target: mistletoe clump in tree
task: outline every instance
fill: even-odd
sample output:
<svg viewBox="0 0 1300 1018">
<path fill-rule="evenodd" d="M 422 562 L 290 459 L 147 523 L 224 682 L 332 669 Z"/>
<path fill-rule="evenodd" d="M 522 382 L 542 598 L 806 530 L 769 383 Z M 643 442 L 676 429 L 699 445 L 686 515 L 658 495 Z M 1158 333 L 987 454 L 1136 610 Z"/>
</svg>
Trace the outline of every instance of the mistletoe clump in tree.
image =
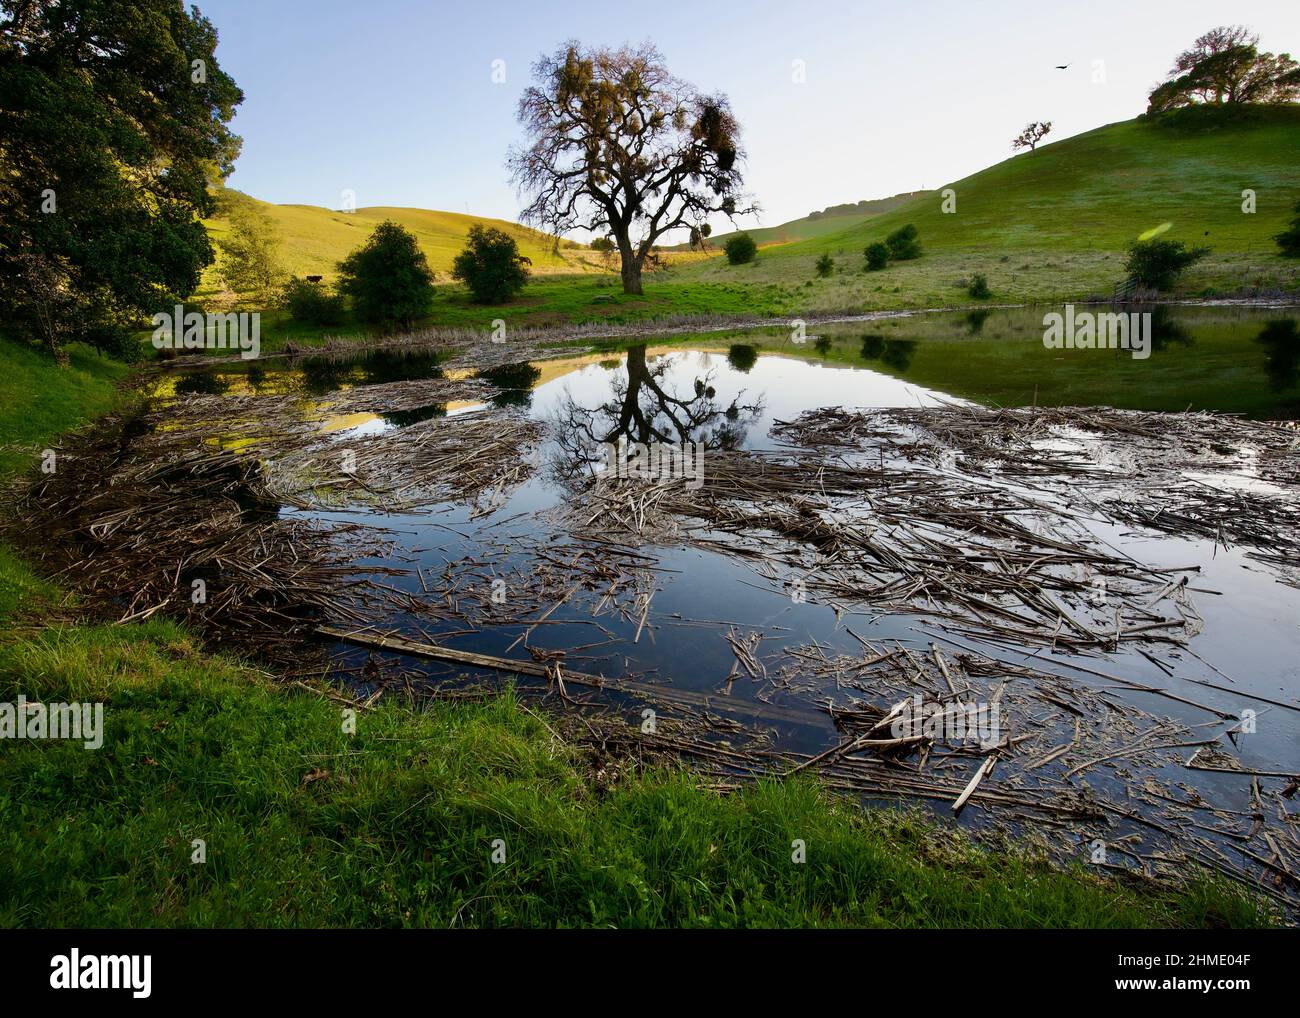
<svg viewBox="0 0 1300 1018">
<path fill-rule="evenodd" d="M 610 236 L 620 256 L 624 294 L 642 294 L 641 272 L 658 238 L 679 227 L 701 230 L 708 215 L 722 213 L 732 219 L 758 210 L 742 192 L 740 130 L 725 95 L 704 95 L 669 73 L 656 47 L 586 48 L 572 41 L 534 66 L 535 82 L 522 96 L 517 116 L 529 135 L 526 146 L 512 150 L 508 161 L 516 184 L 529 201 L 520 218 L 557 234 L 579 227 Z"/>
</svg>

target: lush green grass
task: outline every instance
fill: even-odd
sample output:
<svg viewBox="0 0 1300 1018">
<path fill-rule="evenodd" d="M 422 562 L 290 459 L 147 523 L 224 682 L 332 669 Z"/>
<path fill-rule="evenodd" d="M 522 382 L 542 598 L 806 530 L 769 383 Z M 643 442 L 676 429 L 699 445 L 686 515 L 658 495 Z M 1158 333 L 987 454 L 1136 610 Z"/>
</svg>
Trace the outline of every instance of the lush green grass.
<svg viewBox="0 0 1300 1018">
<path fill-rule="evenodd" d="M 843 232 L 780 251 L 787 256 L 814 254 L 841 246 L 857 252 L 905 223 L 915 223 L 927 250 L 985 250 L 1005 253 L 1017 250 L 1123 250 L 1146 231 L 1169 223 L 1165 237 L 1208 246 L 1222 252 L 1275 252 L 1270 236 L 1283 228 L 1300 196 L 1300 106 L 1259 109 L 1246 119 L 1211 127 L 1181 128 L 1142 118 L 1109 125 L 1016 156 L 949 185 L 956 193 L 956 213 L 942 212 L 941 188 Z M 1242 190 L 1250 188 L 1257 192 L 1257 213 L 1242 213 Z"/>
<path fill-rule="evenodd" d="M 617 275 L 556 275 L 535 278 L 518 299 L 502 305 L 473 304 L 466 289 L 459 285 L 439 285 L 431 314 L 416 326 L 491 330 L 496 319 L 504 320 L 508 327 L 562 327 L 569 324 L 600 323 L 622 324 L 686 316 L 712 316 L 733 319 L 789 315 L 793 308 L 789 295 L 775 287 L 758 293 L 738 282 L 681 281 L 672 271 L 655 274 L 642 297 L 623 295 Z M 350 318 L 336 326 L 324 328 L 297 323 L 280 310 L 263 311 L 260 336 L 263 353 L 275 352 L 291 341 L 297 346 L 310 346 L 328 337 L 376 337 L 379 332 Z M 139 334 L 148 355 L 148 333 Z M 238 351 L 229 351 L 229 356 L 238 358 Z"/>
<path fill-rule="evenodd" d="M 1199 880 L 1179 893 L 1122 886 L 1081 871 L 1060 871 L 1016 848 L 988 851 L 913 814 L 862 810 L 803 781 L 757 786 L 720 798 L 682 772 L 659 772 L 600 787 L 587 776 L 582 759 L 506 695 L 481 705 L 439 705 L 420 712 L 391 701 L 361 715 L 354 736 L 343 733 L 341 707 L 313 693 L 284 690 L 245 668 L 203 655 L 178 627 L 159 622 L 125 628 L 82 626 L 54 629 L 0 648 L 0 699 L 106 703 L 104 748 L 50 741 L 6 745 L 0 754 L 0 922 L 6 925 L 253 925 L 806 926 L 810 925 L 1067 927 L 1247 925 L 1266 918 L 1220 886 Z M 791 862 L 792 840 L 806 842 L 807 862 Z M 491 862 L 494 839 L 504 840 L 505 863 Z M 192 862 L 195 838 L 206 843 L 206 862 Z"/>
<path fill-rule="evenodd" d="M 760 246 L 788 243 L 837 233 L 907 203 L 922 191 L 857 203 L 853 208 L 840 206 L 821 214 L 813 214 L 772 227 L 760 227 L 723 233 L 709 239 L 710 248 L 720 251 L 729 238 L 741 232 L 748 233 Z M 687 245 L 679 245 L 679 249 L 687 249 Z"/>
<path fill-rule="evenodd" d="M 252 668 L 205 654 L 181 628 L 162 620 L 116 628 L 77 620 L 75 603 L 33 573 L 13 551 L 0 545 L 0 701 L 103 702 L 103 748 L 62 741 L 0 742 L 0 924 L 33 926 L 564 925 L 1214 926 L 1255 924 L 1269 918 L 1237 893 L 1201 878 L 1181 888 L 1134 888 L 1081 869 L 1059 871 L 1019 844 L 992 851 L 910 813 L 862 810 L 806 781 L 754 786 L 720 798 L 680 771 L 597 781 L 582 756 L 508 696 L 481 704 L 435 705 L 423 712 L 389 700 L 360 715 L 355 734 L 344 733 L 340 705 L 317 693 L 284 686 Z M 88 411 L 66 394 L 36 427 L 17 411 L 0 416 L 0 440 L 44 440 L 84 419 Z M 22 367 L 33 392 L 64 391 L 75 377 L 13 344 L 0 345 L 0 378 Z M 101 365 L 78 382 L 88 401 L 107 408 L 118 369 Z M 791 862 L 792 840 L 806 842 L 807 862 Z M 505 841 L 506 862 L 489 860 L 496 838 Z M 192 862 L 196 838 L 206 843 L 206 862 Z"/>
<path fill-rule="evenodd" d="M 77 343 L 69 347 L 70 363 L 67 368 L 57 369 L 47 354 L 29 346 L 0 337 L 0 479 L 30 464 L 42 445 L 62 433 L 87 423 L 111 409 L 116 399 L 115 385 L 128 373 L 125 366 Z"/>
</svg>

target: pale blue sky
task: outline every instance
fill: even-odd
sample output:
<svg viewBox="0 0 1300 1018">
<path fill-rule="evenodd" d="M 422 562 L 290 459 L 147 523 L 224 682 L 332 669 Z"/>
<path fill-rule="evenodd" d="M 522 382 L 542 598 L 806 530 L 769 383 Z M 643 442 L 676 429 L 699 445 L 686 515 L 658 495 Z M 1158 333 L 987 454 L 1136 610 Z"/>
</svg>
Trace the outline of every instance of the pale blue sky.
<svg viewBox="0 0 1300 1018">
<path fill-rule="evenodd" d="M 656 42 L 674 73 L 706 91 L 727 92 L 744 130 L 748 186 L 763 206 L 762 224 L 774 225 L 828 205 L 945 184 L 1010 155 L 1009 141 L 1028 120 L 1052 120 L 1055 140 L 1142 113 L 1146 94 L 1194 37 L 1223 22 L 1244 23 L 1261 35 L 1261 48 L 1300 54 L 1300 4 L 1296 0 L 1025 2 L 699 2 L 554 2 L 450 3 L 404 0 L 196 0 L 220 32 L 219 58 L 247 94 L 233 125 L 245 142 L 231 185 L 269 202 L 340 206 L 342 189 L 354 189 L 359 205 L 417 206 L 515 219 L 520 205 L 503 167 L 507 147 L 521 137 L 513 112 L 535 58 L 572 36 L 589 43 Z M 492 61 L 505 60 L 506 83 L 491 82 Z M 791 80 L 795 59 L 806 65 L 806 84 Z M 1104 61 L 1104 83 L 1093 83 L 1094 61 Z"/>
</svg>

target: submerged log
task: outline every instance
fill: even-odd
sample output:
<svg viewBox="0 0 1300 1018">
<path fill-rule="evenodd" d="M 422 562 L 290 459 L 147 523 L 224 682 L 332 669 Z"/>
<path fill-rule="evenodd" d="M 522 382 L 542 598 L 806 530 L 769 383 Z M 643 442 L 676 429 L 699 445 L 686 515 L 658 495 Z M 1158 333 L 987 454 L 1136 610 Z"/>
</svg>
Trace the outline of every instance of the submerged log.
<svg viewBox="0 0 1300 1018">
<path fill-rule="evenodd" d="M 566 667 L 563 674 L 565 682 L 627 694 L 651 700 L 657 699 L 701 710 L 737 714 L 768 721 L 775 721 L 802 726 L 824 728 L 827 720 L 820 712 L 760 703 L 686 689 L 659 685 L 626 678 L 610 678 L 573 671 Z M 410 640 L 402 637 L 319 625 L 316 631 L 322 636 L 360 646 L 544 679 L 550 677 L 547 666 L 539 662 L 516 660 Z"/>
</svg>

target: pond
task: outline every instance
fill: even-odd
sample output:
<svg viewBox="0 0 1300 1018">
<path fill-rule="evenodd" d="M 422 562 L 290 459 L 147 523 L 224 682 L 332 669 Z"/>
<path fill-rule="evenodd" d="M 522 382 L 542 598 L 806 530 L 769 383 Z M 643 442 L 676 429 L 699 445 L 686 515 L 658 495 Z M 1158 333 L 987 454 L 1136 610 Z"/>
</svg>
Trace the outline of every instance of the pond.
<svg viewBox="0 0 1300 1018">
<path fill-rule="evenodd" d="M 1300 418 L 1300 339 L 1295 308 L 1158 307 L 1149 359 L 1123 351 L 1045 349 L 1042 308 L 911 315 L 822 325 L 591 344 L 531 362 L 510 363 L 508 349 L 241 363 L 161 374 L 151 393 L 154 432 L 185 407 L 202 406 L 211 442 L 258 451 L 281 520 L 375 529 L 384 539 L 352 560 L 350 578 L 372 584 L 364 620 L 322 620 L 361 637 L 327 644 L 337 675 L 360 691 L 504 682 L 501 671 L 364 644 L 379 636 L 530 664 L 542 674 L 517 678 L 562 709 L 597 702 L 644 734 L 648 686 L 705 719 L 690 735 L 737 752 L 751 736 L 770 758 L 834 763 L 845 787 L 871 798 L 920 798 L 945 811 L 993 752 L 999 758 L 960 821 L 1020 827 L 1032 818 L 1066 855 L 1110 850 L 1109 863 L 1153 867 L 1169 840 L 1190 857 L 1272 879 L 1278 893 L 1295 893 L 1278 872 L 1294 864 L 1256 841 L 1241 849 L 1249 818 L 1264 815 L 1294 853 L 1293 789 L 1282 798 L 1286 776 L 1300 772 L 1300 561 L 1266 536 L 1297 509 L 1293 452 L 1262 431 L 1264 446 L 1214 441 L 1216 422 L 1197 416 L 1053 416 L 1044 408 L 1105 406 L 1144 411 L 1212 411 L 1264 422 Z M 923 747 L 880 722 L 911 696 L 927 702 L 977 701 L 1009 715 L 995 738 Z M 698 492 L 690 478 L 602 479 L 602 449 L 687 444 L 700 454 Z M 1244 517 L 1217 531 L 1183 503 L 1141 516 L 1154 477 L 1159 487 L 1241 497 Z M 456 429 L 464 491 L 420 476 Z M 310 462 L 270 450 L 289 431 L 310 446 Z M 998 456 L 981 454 L 971 443 L 995 431 L 1010 444 Z M 322 482 L 322 465 L 339 462 L 347 483 Z M 566 674 L 610 680 L 606 690 L 563 680 Z M 996 406 L 1030 408 L 1012 417 L 980 417 Z M 221 420 L 243 422 L 222 437 Z"/>
</svg>

